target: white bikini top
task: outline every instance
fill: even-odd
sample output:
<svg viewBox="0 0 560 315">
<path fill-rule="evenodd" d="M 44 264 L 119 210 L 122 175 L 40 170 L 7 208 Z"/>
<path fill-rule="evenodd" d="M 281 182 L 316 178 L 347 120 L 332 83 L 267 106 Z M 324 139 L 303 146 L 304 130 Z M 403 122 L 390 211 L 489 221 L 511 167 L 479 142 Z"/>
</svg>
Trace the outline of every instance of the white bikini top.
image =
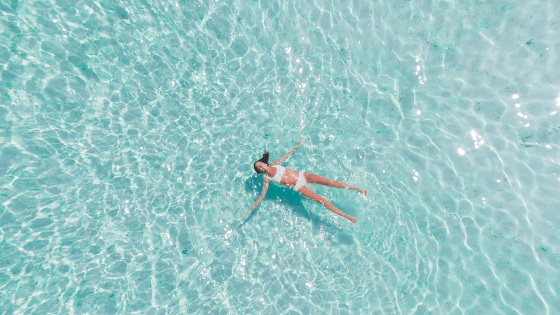
<svg viewBox="0 0 560 315">
<path fill-rule="evenodd" d="M 277 171 L 274 177 L 272 178 L 271 178 L 267 175 L 266 177 L 270 180 L 279 184 L 282 178 L 285 169 L 283 166 L 277 165 L 276 166 L 272 166 L 272 168 L 276 168 Z"/>
</svg>

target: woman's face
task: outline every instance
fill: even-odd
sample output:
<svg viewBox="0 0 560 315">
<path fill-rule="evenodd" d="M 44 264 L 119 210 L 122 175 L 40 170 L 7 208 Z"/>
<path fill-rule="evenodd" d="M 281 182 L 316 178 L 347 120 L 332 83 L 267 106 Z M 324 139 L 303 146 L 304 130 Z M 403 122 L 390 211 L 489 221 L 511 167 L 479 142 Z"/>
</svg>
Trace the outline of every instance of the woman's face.
<svg viewBox="0 0 560 315">
<path fill-rule="evenodd" d="M 268 167 L 265 163 L 261 162 L 256 162 L 255 166 L 259 171 L 260 172 L 266 173 L 266 172 L 268 168 Z"/>
</svg>

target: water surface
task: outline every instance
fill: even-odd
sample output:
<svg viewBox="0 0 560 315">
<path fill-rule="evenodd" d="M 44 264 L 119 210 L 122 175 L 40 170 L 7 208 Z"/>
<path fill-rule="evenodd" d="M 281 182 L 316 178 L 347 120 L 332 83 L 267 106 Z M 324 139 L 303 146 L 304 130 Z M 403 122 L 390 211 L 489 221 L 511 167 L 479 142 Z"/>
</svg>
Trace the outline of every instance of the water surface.
<svg viewBox="0 0 560 315">
<path fill-rule="evenodd" d="M 554 314 L 560 312 L 559 230 L 560 140 L 559 12 L 553 2 L 419 1 L 136 1 L 8 1 L 0 4 L 0 59 L 3 63 L 0 90 L 0 306 L 3 314 L 446 314 Z M 359 219 L 356 226 L 286 188 L 272 185 L 263 203 L 247 219 L 242 217 L 259 195 L 263 178 L 255 175 L 251 165 L 267 149 L 276 160 L 301 140 L 305 143 L 283 166 L 318 174 L 370 190 L 367 198 L 352 191 L 312 186 L 345 212 Z"/>
</svg>

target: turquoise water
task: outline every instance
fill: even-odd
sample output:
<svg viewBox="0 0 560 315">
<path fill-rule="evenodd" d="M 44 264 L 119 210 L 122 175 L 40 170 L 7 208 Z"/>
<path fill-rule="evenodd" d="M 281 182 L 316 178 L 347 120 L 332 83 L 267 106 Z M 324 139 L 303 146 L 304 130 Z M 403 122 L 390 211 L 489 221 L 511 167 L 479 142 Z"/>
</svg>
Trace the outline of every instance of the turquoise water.
<svg viewBox="0 0 560 315">
<path fill-rule="evenodd" d="M 559 9 L 555 1 L 279 1 L 9 1 L 0 2 L 0 230 L 0 314 L 560 314 L 560 196 L 560 140 Z M 242 217 L 259 195 L 263 179 L 253 174 L 252 164 L 266 148 L 276 160 L 301 140 L 305 143 L 283 166 L 347 182 L 370 191 L 367 198 L 353 191 L 316 186 L 310 187 L 359 220 L 356 226 L 286 188 L 272 186 L 263 202 L 248 219 Z"/>
</svg>

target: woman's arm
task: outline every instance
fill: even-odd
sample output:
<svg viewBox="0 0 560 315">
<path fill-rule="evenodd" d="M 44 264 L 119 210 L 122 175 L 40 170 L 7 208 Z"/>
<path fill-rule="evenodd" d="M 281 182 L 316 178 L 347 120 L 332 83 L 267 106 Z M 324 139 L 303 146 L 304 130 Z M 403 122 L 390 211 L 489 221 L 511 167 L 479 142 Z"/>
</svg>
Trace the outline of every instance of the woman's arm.
<svg viewBox="0 0 560 315">
<path fill-rule="evenodd" d="M 304 140 L 300 140 L 298 144 L 298 145 L 285 155 L 279 159 L 275 161 L 270 164 L 272 166 L 278 165 L 285 161 L 288 157 L 300 147 L 303 141 Z"/>
<path fill-rule="evenodd" d="M 263 186 L 262 191 L 260 196 L 248 212 L 247 212 L 242 216 L 246 216 L 250 214 L 260 203 L 264 198 L 267 192 L 267 190 L 269 186 L 269 182 L 267 178 L 265 178 L 263 182 Z"/>
</svg>

